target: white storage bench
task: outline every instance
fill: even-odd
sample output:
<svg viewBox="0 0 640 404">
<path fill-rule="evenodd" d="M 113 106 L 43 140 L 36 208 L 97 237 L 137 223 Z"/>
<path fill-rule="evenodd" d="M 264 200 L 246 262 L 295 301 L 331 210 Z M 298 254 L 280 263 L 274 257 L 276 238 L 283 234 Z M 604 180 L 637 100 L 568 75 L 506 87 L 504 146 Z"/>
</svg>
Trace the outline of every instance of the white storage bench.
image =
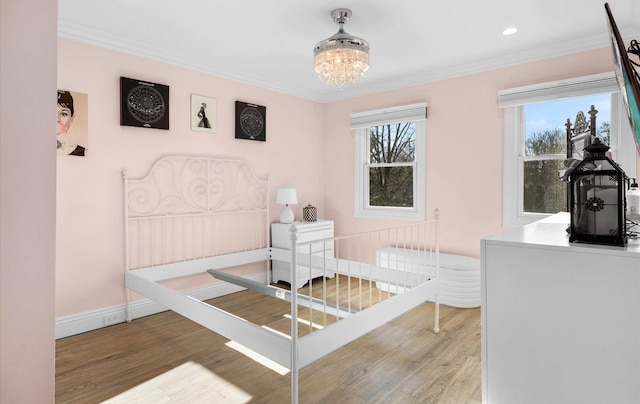
<svg viewBox="0 0 640 404">
<path fill-rule="evenodd" d="M 470 308 L 481 307 L 480 259 L 455 254 L 439 253 L 439 291 L 438 295 L 439 303 L 458 308 Z M 418 270 L 419 265 L 433 266 L 432 271 L 435 272 L 435 255 L 428 251 L 421 251 L 399 248 L 383 248 L 376 251 L 376 264 L 383 267 L 413 272 Z M 395 286 L 377 282 L 377 286 L 382 290 L 394 292 Z"/>
</svg>

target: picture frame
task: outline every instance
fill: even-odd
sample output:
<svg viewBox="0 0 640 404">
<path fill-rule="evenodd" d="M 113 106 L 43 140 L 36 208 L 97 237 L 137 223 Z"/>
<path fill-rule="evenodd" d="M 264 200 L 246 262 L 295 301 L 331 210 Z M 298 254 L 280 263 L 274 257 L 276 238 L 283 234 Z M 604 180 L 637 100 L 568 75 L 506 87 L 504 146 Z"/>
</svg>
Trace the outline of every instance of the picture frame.
<svg viewBox="0 0 640 404">
<path fill-rule="evenodd" d="M 169 86 L 156 83 L 123 77 L 120 77 L 120 88 L 121 92 L 120 105 L 120 125 L 168 130 L 169 128 Z"/>
<path fill-rule="evenodd" d="M 217 124 L 217 100 L 214 98 L 195 94 L 191 94 L 191 130 L 204 132 L 215 133 Z"/>
<path fill-rule="evenodd" d="M 640 73 L 634 68 L 634 64 L 640 68 L 640 45 L 637 40 L 632 40 L 628 51 L 625 47 L 622 38 L 608 4 L 609 3 L 605 3 L 608 24 L 613 54 L 615 75 L 624 103 L 634 138 L 638 155 L 640 155 Z M 629 58 L 628 53 L 636 54 L 638 58 L 638 63 L 632 63 Z"/>
<path fill-rule="evenodd" d="M 86 156 L 88 145 L 88 94 L 65 90 L 57 90 L 57 155 Z"/>
<path fill-rule="evenodd" d="M 235 138 L 240 139 L 244 139 L 260 141 L 266 141 L 266 108 L 267 107 L 240 101 L 236 101 L 236 123 Z"/>
</svg>

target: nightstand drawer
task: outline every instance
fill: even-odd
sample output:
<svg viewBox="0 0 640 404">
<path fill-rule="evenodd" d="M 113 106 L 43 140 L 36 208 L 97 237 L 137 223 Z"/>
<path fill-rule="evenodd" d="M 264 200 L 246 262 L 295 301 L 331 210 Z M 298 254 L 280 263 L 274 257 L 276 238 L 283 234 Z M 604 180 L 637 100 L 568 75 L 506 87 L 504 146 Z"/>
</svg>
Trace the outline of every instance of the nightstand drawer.
<svg viewBox="0 0 640 404">
<path fill-rule="evenodd" d="M 282 248 L 290 249 L 290 232 L 291 226 L 295 226 L 298 233 L 298 243 L 305 243 L 313 241 L 333 238 L 333 221 L 322 220 L 317 222 L 298 222 L 291 224 L 273 223 L 271 227 L 272 235 L 272 246 Z"/>
<path fill-rule="evenodd" d="M 329 239 L 333 238 L 334 233 L 333 228 L 333 221 L 323 221 L 319 223 L 317 222 L 302 223 L 296 226 L 298 233 L 298 242 L 299 244 L 317 240 Z"/>
</svg>

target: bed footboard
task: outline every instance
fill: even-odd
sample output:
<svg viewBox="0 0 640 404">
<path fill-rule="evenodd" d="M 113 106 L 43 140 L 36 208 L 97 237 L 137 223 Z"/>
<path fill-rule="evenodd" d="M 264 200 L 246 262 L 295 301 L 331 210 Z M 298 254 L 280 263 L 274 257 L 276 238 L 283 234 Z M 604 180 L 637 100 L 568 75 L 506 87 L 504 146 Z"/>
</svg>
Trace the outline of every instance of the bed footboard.
<svg viewBox="0 0 640 404">
<path fill-rule="evenodd" d="M 358 315 L 382 303 L 392 302 L 405 297 L 409 300 L 419 296 L 420 303 L 427 301 L 436 301 L 439 270 L 438 215 L 437 210 L 433 220 L 358 234 L 305 243 L 297 243 L 296 226 L 291 227 L 291 250 L 270 249 L 272 258 L 289 262 L 291 271 L 306 271 L 325 274 L 314 281 L 309 282 L 306 288 L 306 295 L 327 303 L 327 307 L 320 310 L 299 307 L 299 314 L 307 316 L 307 321 L 320 323 L 326 328 L 334 322 L 339 322 L 342 317 L 337 307 L 344 307 L 346 311 Z M 406 254 L 426 257 L 402 265 L 392 262 L 380 262 L 378 255 L 380 249 L 401 248 Z M 325 251 L 333 250 L 335 256 L 316 252 L 318 242 L 332 245 L 318 250 Z M 314 332 L 314 328 L 309 325 L 309 333 Z M 421 289 L 424 284 L 429 286 Z"/>
</svg>

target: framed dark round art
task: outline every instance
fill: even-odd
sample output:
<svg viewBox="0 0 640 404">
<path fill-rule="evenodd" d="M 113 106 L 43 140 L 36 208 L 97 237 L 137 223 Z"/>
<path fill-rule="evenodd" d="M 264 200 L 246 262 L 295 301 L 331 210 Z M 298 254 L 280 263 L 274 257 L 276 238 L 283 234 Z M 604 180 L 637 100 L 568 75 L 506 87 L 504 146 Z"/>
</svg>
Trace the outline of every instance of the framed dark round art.
<svg viewBox="0 0 640 404">
<path fill-rule="evenodd" d="M 120 107 L 121 117 L 120 125 L 163 129 L 169 129 L 169 87 L 165 85 L 154 83 L 123 77 L 120 78 L 121 96 L 121 103 Z"/>
<path fill-rule="evenodd" d="M 245 139 L 262 141 L 266 141 L 266 107 L 239 101 L 236 101 L 236 125 L 235 138 L 241 139 Z"/>
</svg>

